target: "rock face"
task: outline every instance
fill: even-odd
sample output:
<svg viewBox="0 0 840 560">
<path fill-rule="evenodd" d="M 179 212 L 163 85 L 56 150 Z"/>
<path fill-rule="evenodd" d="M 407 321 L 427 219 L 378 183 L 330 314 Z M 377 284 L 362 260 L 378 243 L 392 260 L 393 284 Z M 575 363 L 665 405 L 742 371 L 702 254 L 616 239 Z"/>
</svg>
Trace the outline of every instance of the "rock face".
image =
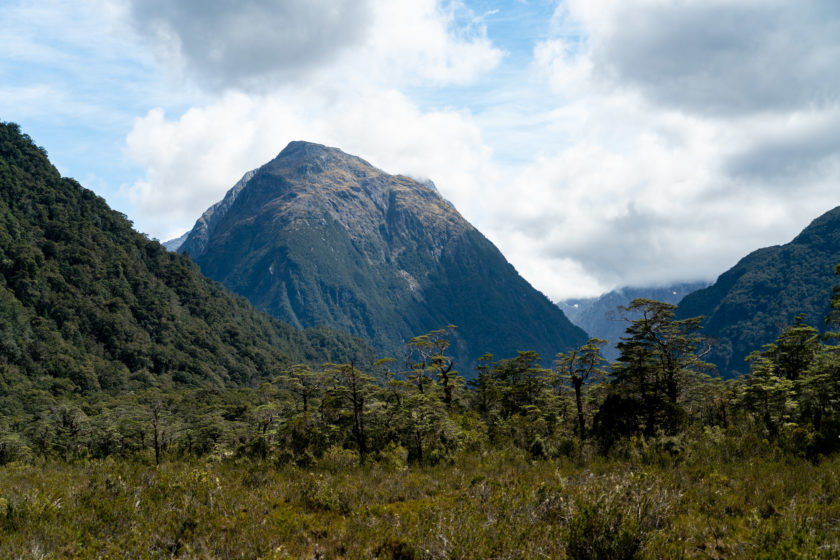
<svg viewBox="0 0 840 560">
<path fill-rule="evenodd" d="M 708 286 L 709 282 L 689 282 L 663 287 L 622 287 L 595 298 L 569 299 L 556 303 L 572 322 L 586 331 L 591 336 L 607 340 L 608 344 L 604 347 L 602 354 L 610 361 L 614 361 L 619 354 L 615 346 L 624 334 L 628 323 L 622 319 L 617 308 L 628 306 L 635 298 L 646 298 L 676 304 L 690 293 Z"/>
<path fill-rule="evenodd" d="M 162 242 L 161 243 L 168 251 L 173 252 L 177 252 L 177 251 L 189 235 L 190 231 L 188 231 L 179 237 Z"/>
<path fill-rule="evenodd" d="M 250 300 L 257 307 L 296 326 L 329 325 L 364 337 L 382 352 L 397 356 L 403 343 L 412 337 L 451 324 L 458 326 L 452 348 L 464 367 L 486 351 L 505 358 L 521 350 L 536 350 L 547 358 L 585 340 L 585 333 L 570 323 L 558 308 L 521 278 L 499 251 L 432 188 L 407 177 L 390 175 L 338 149 L 305 142 L 292 142 L 272 161 L 248 175 L 199 220 L 180 250 L 191 255 L 204 273 Z"/>
<path fill-rule="evenodd" d="M 747 372 L 750 368 L 744 360 L 748 354 L 775 340 L 785 327 L 792 324 L 798 314 L 805 314 L 805 322 L 824 330 L 824 319 L 829 310 L 833 286 L 839 282 L 833 272 L 835 265 L 840 263 L 840 206 L 817 218 L 790 243 L 761 249 L 751 253 L 722 275 L 710 287 L 690 294 L 680 302 L 677 315 L 682 318 L 700 315 L 705 315 L 704 334 L 715 342 L 711 353 L 706 359 L 717 365 L 721 374 L 727 377 Z"/>
</svg>

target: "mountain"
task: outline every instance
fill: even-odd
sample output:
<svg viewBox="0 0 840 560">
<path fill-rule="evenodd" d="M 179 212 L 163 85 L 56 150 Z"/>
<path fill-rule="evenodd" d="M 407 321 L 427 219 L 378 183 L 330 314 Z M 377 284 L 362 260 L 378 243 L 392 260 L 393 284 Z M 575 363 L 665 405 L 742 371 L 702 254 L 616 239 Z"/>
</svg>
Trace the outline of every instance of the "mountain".
<svg viewBox="0 0 840 560">
<path fill-rule="evenodd" d="M 709 287 L 690 294 L 680 302 L 677 317 L 705 316 L 704 334 L 713 339 L 714 345 L 707 360 L 716 364 L 722 376 L 731 376 L 746 372 L 750 369 L 744 359 L 748 354 L 775 340 L 785 327 L 792 324 L 798 314 L 805 314 L 805 322 L 824 330 L 824 319 L 829 310 L 833 286 L 839 282 L 833 272 L 835 265 L 840 262 L 840 206 L 816 219 L 788 244 L 760 249 L 748 255 L 721 276 Z"/>
<path fill-rule="evenodd" d="M 292 142 L 272 161 L 245 176 L 221 201 L 203 214 L 179 250 L 190 255 L 207 275 L 250 300 L 256 307 L 296 326 L 328 325 L 359 335 L 387 354 L 398 355 L 405 341 L 429 331 L 456 324 L 452 350 L 464 366 L 487 351 L 501 357 L 515 356 L 517 350 L 536 350 L 546 358 L 586 340 L 585 332 L 571 324 L 562 312 L 518 274 L 491 242 L 465 220 L 434 188 L 404 176 L 392 176 L 341 150 L 307 142 Z"/>
<path fill-rule="evenodd" d="M 265 379 L 292 362 L 348 361 L 374 358 L 371 348 L 355 337 L 323 329 L 302 332 L 255 310 L 247 301 L 200 274 L 199 268 L 186 257 L 168 252 L 160 244 L 133 230 L 124 215 L 110 209 L 104 200 L 71 179 L 61 177 L 43 152 L 15 124 L 0 123 L 0 406 L 12 406 L 1 398 L 22 384 L 51 391 L 90 392 L 176 384 L 206 387 L 245 385 Z"/>
<path fill-rule="evenodd" d="M 189 235 L 189 231 L 176 238 L 161 242 L 164 247 L 169 251 L 176 252 L 180 247 Z"/>
<path fill-rule="evenodd" d="M 624 334 L 627 324 L 618 313 L 618 308 L 628 306 L 635 298 L 646 298 L 676 304 L 688 294 L 708 286 L 709 282 L 691 282 L 662 287 L 622 287 L 594 298 L 567 299 L 556 303 L 572 322 L 587 332 L 590 336 L 608 340 L 602 353 L 609 361 L 613 361 L 619 356 L 615 346 Z"/>
</svg>

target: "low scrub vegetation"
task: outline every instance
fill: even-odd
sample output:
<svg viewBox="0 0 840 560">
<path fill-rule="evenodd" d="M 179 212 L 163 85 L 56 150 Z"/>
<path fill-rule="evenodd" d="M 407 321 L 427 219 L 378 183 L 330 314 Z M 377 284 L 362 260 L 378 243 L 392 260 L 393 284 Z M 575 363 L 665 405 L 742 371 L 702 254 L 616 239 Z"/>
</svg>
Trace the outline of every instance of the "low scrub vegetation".
<svg viewBox="0 0 840 560">
<path fill-rule="evenodd" d="M 836 558 L 840 551 L 840 463 L 836 456 L 814 462 L 784 454 L 774 445 L 744 446 L 739 435 L 712 430 L 684 443 L 679 454 L 657 450 L 657 443 L 639 439 L 627 443 L 620 458 L 603 458 L 584 448 L 576 457 L 534 460 L 518 449 L 461 453 L 435 466 L 398 466 L 391 459 L 360 464 L 357 457 L 332 450 L 308 467 L 252 459 L 214 458 L 169 461 L 155 467 L 152 457 L 8 465 L 0 471 L 0 556 L 4 558 L 370 558 Z"/>
</svg>

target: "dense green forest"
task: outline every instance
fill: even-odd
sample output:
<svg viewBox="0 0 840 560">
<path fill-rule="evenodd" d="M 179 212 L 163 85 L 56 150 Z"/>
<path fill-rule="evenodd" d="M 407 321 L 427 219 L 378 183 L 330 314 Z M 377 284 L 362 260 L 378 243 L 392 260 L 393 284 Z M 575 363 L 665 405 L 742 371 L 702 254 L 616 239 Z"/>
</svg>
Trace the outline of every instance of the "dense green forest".
<svg viewBox="0 0 840 560">
<path fill-rule="evenodd" d="M 609 365 L 601 356 L 602 341 L 595 339 L 553 357 L 525 350 L 512 357 L 482 356 L 474 372 L 457 371 L 449 347 L 458 327 L 451 326 L 416 336 L 395 357 L 377 360 L 358 340 L 325 329 L 301 332 L 266 317 L 199 274 L 195 265 L 132 230 L 130 223 L 93 194 L 57 174 L 41 151 L 13 125 L 0 126 L 0 552 L 1 558 L 728 558 L 836 558 L 840 547 L 840 472 L 837 453 L 840 439 L 840 288 L 831 299 L 826 335 L 798 318 L 771 343 L 752 352 L 746 376 L 723 381 L 703 358 L 709 353 L 699 317 L 679 318 L 674 305 L 639 298 L 620 311 L 627 318 L 617 360 Z"/>
<path fill-rule="evenodd" d="M 834 558 L 839 548 L 840 474 L 837 451 L 840 428 L 840 384 L 838 347 L 801 322 L 794 323 L 773 343 L 751 355 L 752 373 L 728 382 L 708 374 L 697 319 L 675 320 L 672 304 L 636 299 L 625 311 L 633 316 L 610 372 L 600 355 L 601 341 L 593 340 L 544 367 L 534 351 L 499 360 L 485 355 L 470 383 L 455 371 L 446 350 L 452 327 L 411 339 L 401 360 L 381 360 L 366 367 L 353 363 L 289 366 L 257 388 L 144 390 L 121 393 L 39 395 L 6 387 L 11 400 L 37 401 L 32 413 L 10 410 L 0 427 L 0 555 L 18 558 L 34 547 L 51 557 L 248 558 L 664 558 Z M 840 291 L 833 306 L 840 313 Z"/>
<path fill-rule="evenodd" d="M 840 207 L 831 210 L 814 220 L 792 241 L 784 245 L 762 248 L 748 255 L 719 277 L 713 285 L 689 294 L 679 304 L 678 317 L 704 316 L 703 333 L 715 342 L 706 357 L 724 377 L 738 376 L 750 369 L 745 358 L 758 347 L 774 340 L 786 326 L 792 324 L 797 316 L 804 314 L 806 320 L 823 331 L 822 319 L 828 312 L 833 279 L 831 271 L 840 260 Z"/>
<path fill-rule="evenodd" d="M 0 401 L 5 411 L 27 404 L 8 399 L 10 387 L 19 392 L 24 385 L 50 394 L 140 388 L 172 385 L 215 387 L 251 384 L 292 363 L 370 358 L 372 351 L 359 340 L 339 332 L 321 328 L 302 332 L 256 311 L 245 301 L 203 276 L 188 258 L 167 252 L 160 244 L 136 232 L 126 217 L 110 209 L 102 198 L 59 174 L 41 150 L 13 124 L 0 124 Z"/>
</svg>

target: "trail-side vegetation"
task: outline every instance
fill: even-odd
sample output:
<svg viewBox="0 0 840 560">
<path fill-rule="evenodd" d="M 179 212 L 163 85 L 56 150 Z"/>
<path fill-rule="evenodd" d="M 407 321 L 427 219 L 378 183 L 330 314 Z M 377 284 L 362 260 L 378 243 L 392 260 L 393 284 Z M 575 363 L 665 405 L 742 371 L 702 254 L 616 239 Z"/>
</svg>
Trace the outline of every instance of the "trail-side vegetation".
<svg viewBox="0 0 840 560">
<path fill-rule="evenodd" d="M 458 453 L 435 465 L 406 464 L 405 452 L 395 448 L 362 465 L 357 452 L 333 445 L 308 467 L 268 460 L 212 456 L 169 458 L 156 468 L 150 456 L 12 464 L 0 469 L 0 558 L 429 558 L 836 558 L 840 551 L 840 460 L 836 455 L 815 462 L 793 456 L 752 435 L 711 429 L 683 439 L 679 455 L 657 443 L 635 439 L 622 445 L 623 456 L 603 457 L 589 454 L 538 460 L 515 448 Z"/>
<path fill-rule="evenodd" d="M 618 360 L 608 371 L 595 340 L 557 357 L 552 367 L 544 367 L 534 351 L 499 360 L 484 355 L 468 384 L 446 354 L 452 327 L 413 338 L 400 358 L 381 360 L 365 368 L 353 363 L 290 366 L 258 388 L 184 390 L 156 388 L 126 393 L 50 393 L 6 382 L 0 432 L 0 557 L 100 558 L 121 557 L 173 558 L 833 558 L 840 554 L 840 456 L 838 347 L 799 320 L 770 345 L 751 355 L 752 374 L 727 382 L 709 375 L 697 319 L 675 320 L 670 304 L 637 299 L 625 311 L 631 316 Z"/>
</svg>

